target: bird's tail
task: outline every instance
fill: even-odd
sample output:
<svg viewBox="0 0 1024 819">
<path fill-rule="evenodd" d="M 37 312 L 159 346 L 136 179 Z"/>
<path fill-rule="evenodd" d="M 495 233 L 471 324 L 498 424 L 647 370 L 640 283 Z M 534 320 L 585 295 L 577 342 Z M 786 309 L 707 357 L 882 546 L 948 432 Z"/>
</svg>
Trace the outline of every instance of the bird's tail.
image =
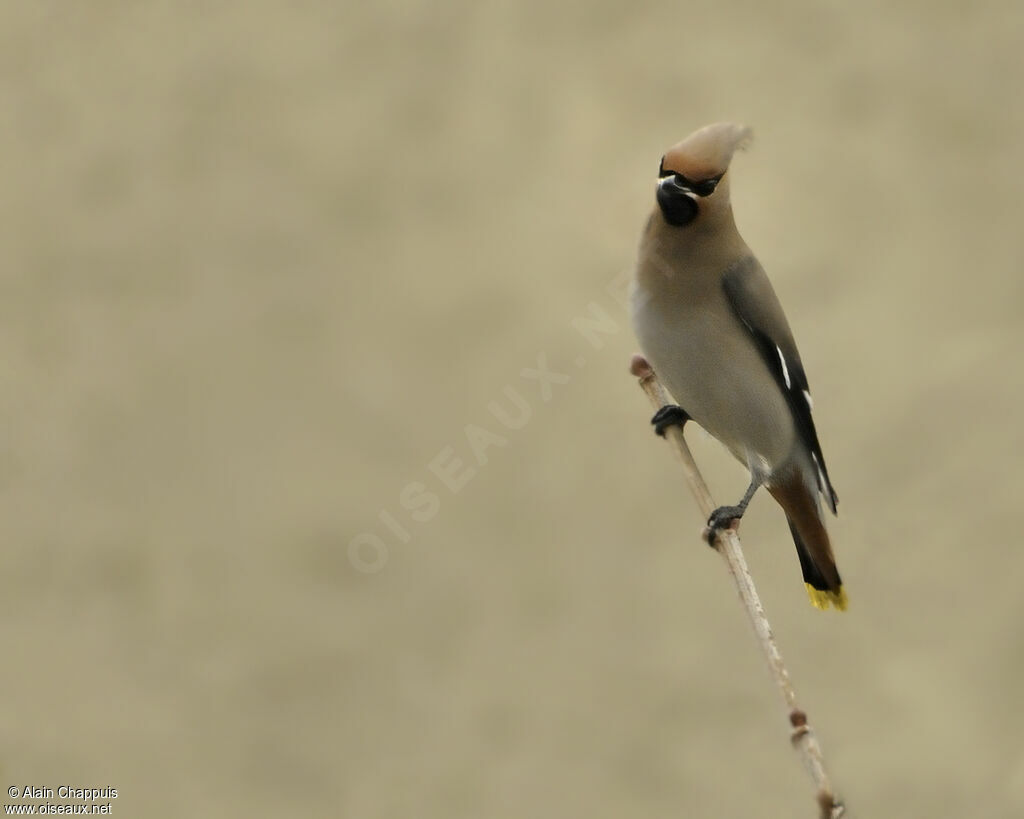
<svg viewBox="0 0 1024 819">
<path fill-rule="evenodd" d="M 826 555 L 819 554 L 815 557 L 812 556 L 793 520 L 787 517 L 798 555 L 810 603 L 819 609 L 826 610 L 831 605 L 840 610 L 846 610 L 848 601 L 831 551 Z M 825 526 L 820 526 L 823 533 Z M 826 578 L 833 577 L 834 581 Z M 825 538 L 827 544 L 827 532 Z"/>
<path fill-rule="evenodd" d="M 848 601 L 834 558 L 829 537 L 814 497 L 801 480 L 791 482 L 785 482 L 772 487 L 770 491 L 786 512 L 788 522 L 794 540 L 810 602 L 818 609 L 827 609 L 830 605 L 841 611 L 846 610 Z"/>
</svg>

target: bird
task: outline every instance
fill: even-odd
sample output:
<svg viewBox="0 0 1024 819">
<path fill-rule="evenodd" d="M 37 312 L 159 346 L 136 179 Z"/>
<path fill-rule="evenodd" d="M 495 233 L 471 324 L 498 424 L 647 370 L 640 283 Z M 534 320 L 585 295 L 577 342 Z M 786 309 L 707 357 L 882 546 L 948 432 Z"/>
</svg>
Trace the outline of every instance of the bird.
<svg viewBox="0 0 1024 819">
<path fill-rule="evenodd" d="M 756 490 L 763 485 L 785 512 L 810 601 L 816 608 L 845 610 L 848 602 L 825 525 L 823 503 L 835 515 L 839 501 L 830 479 L 812 415 L 813 404 L 805 370 L 786 316 L 764 269 L 737 230 L 730 199 L 730 165 L 736 152 L 748 146 L 753 132 L 745 126 L 724 122 L 704 126 L 668 150 L 660 161 L 654 206 L 641 236 L 631 291 L 632 323 L 645 357 L 676 403 L 661 407 L 652 419 L 655 431 L 664 437 L 666 428 L 692 420 L 720 442 L 750 471 L 750 484 L 739 503 L 713 510 L 704 534 L 713 546 L 721 529 L 736 528 Z"/>
</svg>

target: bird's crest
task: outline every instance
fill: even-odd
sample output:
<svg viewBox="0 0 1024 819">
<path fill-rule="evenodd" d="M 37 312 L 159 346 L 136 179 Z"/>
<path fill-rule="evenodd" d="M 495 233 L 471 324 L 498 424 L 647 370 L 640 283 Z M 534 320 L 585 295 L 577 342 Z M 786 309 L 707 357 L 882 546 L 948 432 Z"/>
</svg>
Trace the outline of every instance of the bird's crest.
<svg viewBox="0 0 1024 819">
<path fill-rule="evenodd" d="M 730 123 L 717 123 L 701 128 L 671 148 L 662 159 L 661 175 L 672 173 L 680 174 L 688 180 L 699 181 L 721 176 L 727 170 L 735 152 L 746 147 L 752 139 L 752 130 L 746 126 Z"/>
</svg>

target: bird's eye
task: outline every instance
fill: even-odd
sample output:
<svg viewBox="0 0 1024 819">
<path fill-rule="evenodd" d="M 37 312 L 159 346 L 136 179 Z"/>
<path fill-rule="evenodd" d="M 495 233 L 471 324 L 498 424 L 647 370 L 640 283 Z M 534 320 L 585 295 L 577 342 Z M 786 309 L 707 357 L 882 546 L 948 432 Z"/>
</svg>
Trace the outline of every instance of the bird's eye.
<svg viewBox="0 0 1024 819">
<path fill-rule="evenodd" d="M 710 178 L 697 183 L 690 183 L 691 190 L 699 197 L 705 197 L 711 195 L 715 190 L 721 179 L 721 175 L 716 177 Z"/>
</svg>

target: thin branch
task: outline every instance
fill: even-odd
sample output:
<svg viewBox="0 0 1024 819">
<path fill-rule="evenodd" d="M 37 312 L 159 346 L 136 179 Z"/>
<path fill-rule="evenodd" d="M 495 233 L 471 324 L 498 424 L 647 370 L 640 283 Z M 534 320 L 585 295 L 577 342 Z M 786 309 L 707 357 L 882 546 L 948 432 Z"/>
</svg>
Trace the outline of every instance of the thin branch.
<svg viewBox="0 0 1024 819">
<path fill-rule="evenodd" d="M 788 719 L 792 727 L 791 742 L 800 754 L 816 788 L 816 797 L 821 819 L 838 819 L 846 813 L 843 804 L 836 799 L 825 767 L 821 749 L 805 712 L 798 707 L 792 683 L 776 643 L 744 556 L 738 536 L 734 529 L 721 530 L 714 546 L 724 558 L 786 708 Z M 716 506 L 691 454 L 680 426 L 671 426 L 665 431 L 681 459 L 689 483 L 703 517 L 708 520 Z M 629 368 L 657 410 L 670 402 L 667 394 L 643 356 L 635 355 Z"/>
</svg>

